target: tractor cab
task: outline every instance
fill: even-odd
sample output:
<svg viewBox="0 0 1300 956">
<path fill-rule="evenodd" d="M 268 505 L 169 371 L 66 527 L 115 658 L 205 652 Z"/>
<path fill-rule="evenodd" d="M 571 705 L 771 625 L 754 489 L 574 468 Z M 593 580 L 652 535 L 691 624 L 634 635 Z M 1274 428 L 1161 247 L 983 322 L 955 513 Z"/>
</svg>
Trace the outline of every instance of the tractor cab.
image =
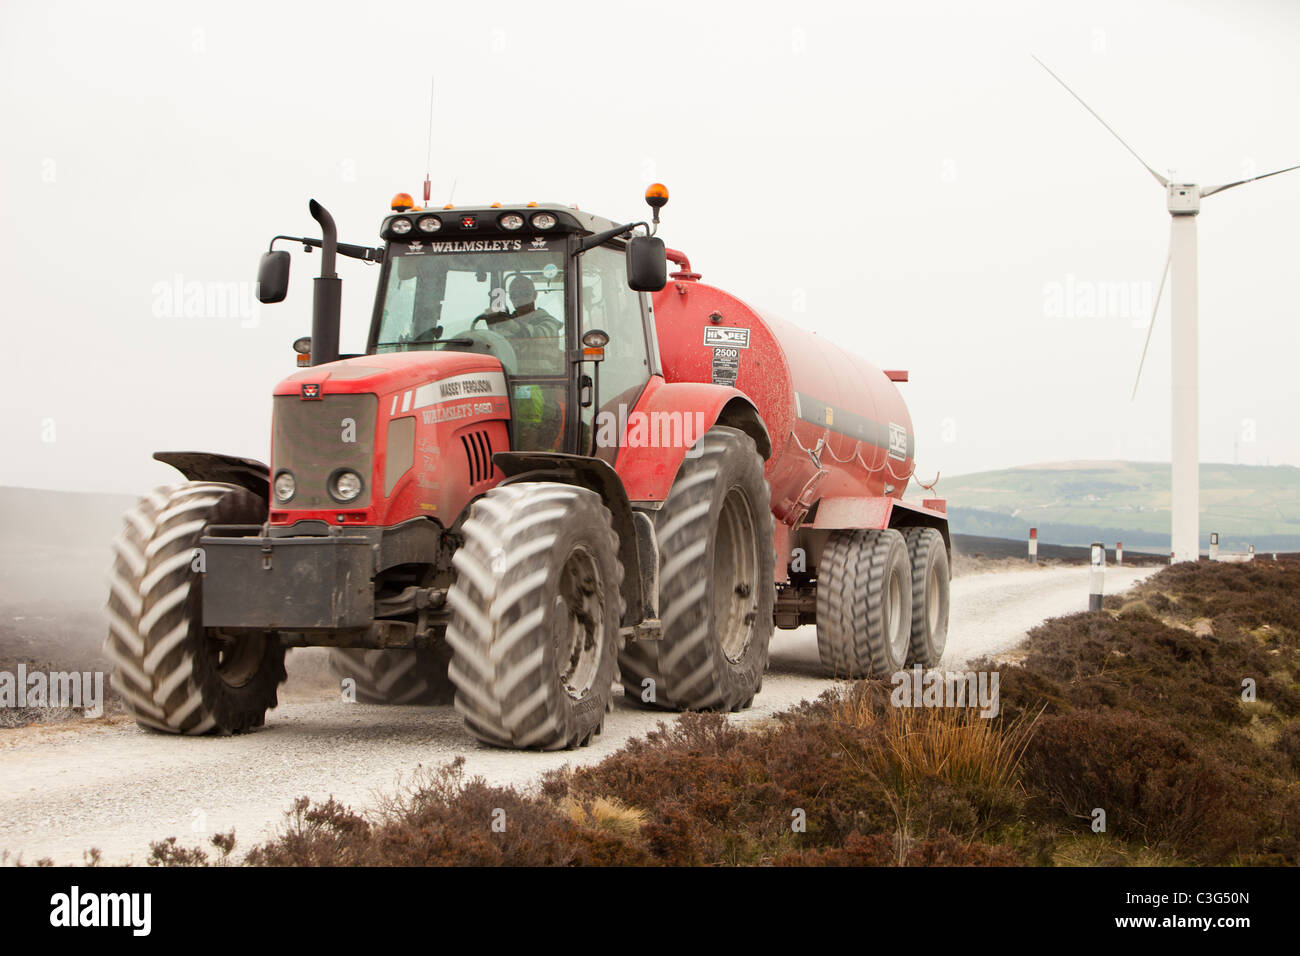
<svg viewBox="0 0 1300 956">
<path fill-rule="evenodd" d="M 592 454 L 593 419 L 599 408 L 633 405 L 650 376 L 660 371 L 648 296 L 629 285 L 629 267 L 645 270 L 636 257 L 653 259 L 656 249 L 640 247 L 631 229 L 569 207 L 545 205 L 415 209 L 408 195 L 398 194 L 380 232 L 386 242 L 366 353 L 454 351 L 490 355 L 500 362 L 507 379 L 511 413 L 513 450 Z M 663 250 L 657 250 L 662 275 Z"/>
</svg>

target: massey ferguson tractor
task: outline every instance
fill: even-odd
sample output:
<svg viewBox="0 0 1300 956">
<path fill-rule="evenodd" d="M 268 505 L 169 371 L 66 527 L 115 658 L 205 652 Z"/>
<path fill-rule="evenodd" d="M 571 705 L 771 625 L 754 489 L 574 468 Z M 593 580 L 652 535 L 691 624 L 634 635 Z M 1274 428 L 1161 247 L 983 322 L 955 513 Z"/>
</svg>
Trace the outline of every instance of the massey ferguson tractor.
<svg viewBox="0 0 1300 956">
<path fill-rule="evenodd" d="M 916 452 L 911 419 L 894 382 L 906 381 L 700 281 L 686 258 L 655 236 L 668 191 L 656 183 L 646 193 L 653 221 L 618 224 L 561 204 L 419 207 L 407 193 L 395 197 L 377 248 L 339 243 L 331 214 L 311 201 L 322 238 L 276 237 L 261 262 L 258 295 L 267 304 L 286 298 L 290 255 L 277 241 L 320 250 L 310 337 L 294 343 L 301 369 L 274 388 L 270 464 L 215 453 L 158 452 L 188 480 L 143 497 L 117 539 L 106 646 L 116 688 L 139 724 L 174 734 L 237 733 L 257 727 L 276 702 L 288 647 L 325 646 L 344 685 L 362 702 L 454 703 L 473 735 L 490 746 L 553 749 L 583 746 L 601 729 L 618 681 L 628 704 L 675 710 L 738 711 L 761 691 L 772 629 L 814 624 L 825 672 L 840 678 L 885 676 L 910 665 L 937 665 L 945 646 L 949 606 L 949 534 L 944 500 L 904 501 Z M 340 255 L 379 264 L 378 283 L 365 354 L 340 355 Z"/>
</svg>

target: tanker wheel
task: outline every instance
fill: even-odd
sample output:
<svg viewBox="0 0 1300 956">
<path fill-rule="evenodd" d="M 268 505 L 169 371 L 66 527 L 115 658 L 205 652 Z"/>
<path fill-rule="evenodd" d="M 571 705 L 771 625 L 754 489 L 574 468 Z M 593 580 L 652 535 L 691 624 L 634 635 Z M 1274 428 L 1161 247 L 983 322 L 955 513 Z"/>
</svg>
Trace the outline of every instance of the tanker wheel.
<svg viewBox="0 0 1300 956">
<path fill-rule="evenodd" d="M 446 705 L 452 703 L 455 689 L 447 675 L 451 652 L 444 642 L 435 647 L 407 650 L 395 649 L 335 648 L 330 652 L 330 670 L 340 680 L 352 679 L 356 701 L 367 704 L 408 705 Z"/>
<path fill-rule="evenodd" d="M 941 533 L 934 528 L 912 527 L 904 530 L 903 535 L 910 561 L 912 588 L 912 616 L 910 648 L 906 664 L 933 667 L 938 665 L 946 647 L 950 601 L 950 578 L 947 551 Z"/>
<path fill-rule="evenodd" d="M 695 445 L 696 456 L 684 460 L 665 503 L 653 518 L 660 552 L 660 594 L 661 640 L 630 642 L 619 657 L 625 698 L 666 709 L 735 711 L 749 706 L 761 686 L 773 627 L 774 555 L 770 492 L 763 473 L 763 462 L 751 437 L 734 427 L 714 426 Z"/>
<path fill-rule="evenodd" d="M 912 576 L 904 537 L 895 529 L 864 531 L 836 531 L 829 536 L 817 572 L 817 635 L 820 660 L 829 675 L 849 679 L 867 677 L 883 678 L 904 668 L 910 650 L 912 633 Z"/>
<path fill-rule="evenodd" d="M 126 513 L 124 531 L 114 542 L 115 560 L 111 573 L 108 612 L 110 628 L 103 650 L 113 665 L 113 685 L 139 725 L 173 734 L 240 733 L 264 724 L 265 711 L 277 705 L 277 686 L 285 680 L 285 648 L 274 632 L 227 633 L 200 625 L 202 576 L 195 568 L 199 539 L 206 524 L 260 524 L 266 519 L 266 502 L 242 487 L 214 482 L 190 482 L 152 492 Z"/>
<path fill-rule="evenodd" d="M 561 483 L 533 482 L 498 486 L 476 501 L 463 528 L 464 542 L 452 560 L 458 576 L 447 597 L 452 613 L 446 636 L 453 653 L 448 675 L 456 689 L 455 704 L 471 733 L 485 743 L 504 747 L 556 750 L 586 745 L 601 729 L 611 698 L 624 603 L 621 592 L 623 570 L 610 514 L 596 492 Z"/>
</svg>

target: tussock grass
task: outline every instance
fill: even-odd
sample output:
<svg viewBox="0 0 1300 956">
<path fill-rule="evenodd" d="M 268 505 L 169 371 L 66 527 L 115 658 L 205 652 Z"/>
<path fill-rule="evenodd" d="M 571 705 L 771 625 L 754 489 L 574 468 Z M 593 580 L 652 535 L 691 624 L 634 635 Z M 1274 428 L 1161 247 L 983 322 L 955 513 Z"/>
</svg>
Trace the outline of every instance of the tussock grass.
<svg viewBox="0 0 1300 956">
<path fill-rule="evenodd" d="M 1023 712 L 1006 725 L 998 718 L 983 718 L 973 708 L 873 708 L 862 694 L 845 693 L 830 700 L 829 713 L 832 723 L 878 728 L 883 745 L 866 752 L 866 768 L 881 780 L 897 780 L 901 788 L 913 787 L 930 778 L 940 778 L 957 785 L 991 789 L 1006 789 L 1017 785 L 1019 765 L 1038 716 Z"/>
<path fill-rule="evenodd" d="M 575 824 L 610 831 L 624 837 L 635 837 L 648 819 L 648 814 L 640 809 L 626 806 L 616 800 L 598 796 L 586 804 L 568 795 L 560 803 L 560 810 Z"/>
</svg>

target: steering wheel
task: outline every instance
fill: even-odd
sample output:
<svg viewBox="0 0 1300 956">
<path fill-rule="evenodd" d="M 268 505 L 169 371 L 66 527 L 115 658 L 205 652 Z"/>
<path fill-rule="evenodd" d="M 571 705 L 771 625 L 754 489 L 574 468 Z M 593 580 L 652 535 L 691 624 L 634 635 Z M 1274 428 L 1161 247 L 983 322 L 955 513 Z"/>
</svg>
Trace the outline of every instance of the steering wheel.
<svg viewBox="0 0 1300 956">
<path fill-rule="evenodd" d="M 489 355 L 498 359 L 508 373 L 517 367 L 516 353 L 509 340 L 500 334 L 486 329 L 478 329 L 472 327 L 446 338 L 468 340 L 473 344 L 460 346 L 457 350 Z"/>
<path fill-rule="evenodd" d="M 474 319 L 471 324 L 471 328 L 477 328 L 480 322 L 488 323 L 489 331 L 493 322 L 500 322 L 511 318 L 510 312 L 493 312 L 489 311 L 481 314 Z"/>
</svg>

